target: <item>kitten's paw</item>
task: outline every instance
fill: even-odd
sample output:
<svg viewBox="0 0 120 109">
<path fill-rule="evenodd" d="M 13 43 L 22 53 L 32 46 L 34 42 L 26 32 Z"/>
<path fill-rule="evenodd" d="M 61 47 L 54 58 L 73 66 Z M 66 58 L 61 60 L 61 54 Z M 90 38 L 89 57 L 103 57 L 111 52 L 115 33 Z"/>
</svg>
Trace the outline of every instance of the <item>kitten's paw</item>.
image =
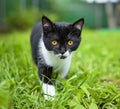
<svg viewBox="0 0 120 109">
<path fill-rule="evenodd" d="M 53 101 L 54 100 L 55 92 L 55 87 L 52 85 L 48 85 L 50 84 L 43 83 L 43 84 L 42 88 L 44 93 L 44 97 L 46 100 L 50 100 Z"/>
</svg>

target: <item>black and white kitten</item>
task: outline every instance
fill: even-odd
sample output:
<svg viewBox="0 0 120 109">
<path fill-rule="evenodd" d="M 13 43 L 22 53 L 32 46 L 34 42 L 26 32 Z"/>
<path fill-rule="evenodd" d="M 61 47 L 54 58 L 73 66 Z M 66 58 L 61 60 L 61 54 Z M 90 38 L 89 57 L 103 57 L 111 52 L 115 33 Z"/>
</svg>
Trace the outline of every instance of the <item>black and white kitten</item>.
<svg viewBox="0 0 120 109">
<path fill-rule="evenodd" d="M 69 70 L 70 64 L 71 64 L 72 52 L 76 50 L 78 47 L 80 43 L 81 39 L 81 33 L 84 22 L 84 19 L 82 18 L 78 20 L 74 23 L 73 24 L 64 22 L 54 23 L 46 17 L 44 15 L 42 18 L 42 22 L 39 23 L 34 26 L 31 36 L 31 43 L 32 53 L 33 59 L 38 68 L 38 72 L 40 79 L 40 83 L 42 84 L 42 88 L 44 95 L 45 98 L 48 99 L 54 99 L 55 93 L 56 91 L 54 86 L 53 83 L 52 73 L 54 72 L 62 77 L 66 77 Z"/>
</svg>

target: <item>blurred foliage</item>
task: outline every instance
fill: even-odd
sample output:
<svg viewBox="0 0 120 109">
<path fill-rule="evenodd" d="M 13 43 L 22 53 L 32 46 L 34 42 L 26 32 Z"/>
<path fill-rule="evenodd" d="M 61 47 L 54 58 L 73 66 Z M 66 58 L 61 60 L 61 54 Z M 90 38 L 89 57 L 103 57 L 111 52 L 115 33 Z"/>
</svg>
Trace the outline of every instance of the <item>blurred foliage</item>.
<svg viewBox="0 0 120 109">
<path fill-rule="evenodd" d="M 50 17 L 51 19 L 55 21 L 56 19 L 57 21 L 57 17 L 56 14 L 52 13 L 49 14 L 49 12 L 44 11 L 36 9 L 28 9 L 30 10 L 20 11 L 12 13 L 11 14 L 7 19 L 7 24 L 9 28 L 9 30 L 17 29 L 20 30 L 25 30 L 31 27 L 36 23 L 40 21 L 41 21 L 41 19 L 42 15 L 46 15 Z"/>
<path fill-rule="evenodd" d="M 0 2 L 0 32 L 7 32 L 15 30 L 25 30 L 30 28 L 38 22 L 41 21 L 41 17 L 44 15 L 48 16 L 50 18 L 54 21 L 56 21 L 58 18 L 57 13 L 56 15 L 54 11 L 53 13 L 52 6 L 53 3 L 51 1 L 47 0 L 4 0 L 6 1 L 2 0 Z"/>
<path fill-rule="evenodd" d="M 8 106 L 8 102 L 9 98 L 8 94 L 9 96 L 8 91 L 5 87 L 5 82 L 4 81 L 0 83 L 0 108 L 2 108 L 6 107 L 7 109 Z"/>
<path fill-rule="evenodd" d="M 22 29 L 22 30 L 26 29 L 35 23 L 36 19 L 37 20 L 35 16 L 35 12 L 32 10 L 26 10 L 28 11 L 24 11 L 22 12 L 20 11 L 12 13 L 7 19 L 7 23 L 11 29 Z M 37 11 L 36 13 L 38 13 Z"/>
<path fill-rule="evenodd" d="M 84 26 L 88 28 L 97 29 L 103 28 L 107 28 L 108 26 L 108 18 L 106 10 L 106 4 L 104 3 L 99 4 L 97 3 L 87 3 L 86 1 L 82 0 L 40 0 L 0 0 L 0 32 L 7 32 L 8 30 L 12 30 L 16 29 L 23 30 L 30 28 L 38 21 L 41 20 L 41 16 L 44 15 L 48 16 L 50 18 L 54 21 L 62 21 L 73 22 L 77 20 L 82 17 L 84 17 L 85 21 L 85 22 Z M 118 8 L 117 10 L 117 3 L 114 3 L 110 6 L 113 6 L 114 17 L 116 17 L 118 23 L 117 24 L 118 28 L 120 26 L 119 21 L 119 16 L 115 16 L 120 12 Z"/>
</svg>

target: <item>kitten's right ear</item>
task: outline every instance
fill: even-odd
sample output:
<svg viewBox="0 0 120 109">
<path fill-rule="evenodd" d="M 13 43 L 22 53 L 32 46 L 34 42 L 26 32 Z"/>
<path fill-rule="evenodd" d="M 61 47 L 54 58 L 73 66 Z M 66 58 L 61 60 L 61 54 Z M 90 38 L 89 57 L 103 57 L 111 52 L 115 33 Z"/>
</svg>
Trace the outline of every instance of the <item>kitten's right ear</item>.
<svg viewBox="0 0 120 109">
<path fill-rule="evenodd" d="M 82 29 L 84 22 L 84 18 L 82 18 L 78 20 L 74 23 L 73 22 L 73 27 L 74 27 L 79 30 L 82 31 Z"/>
<path fill-rule="evenodd" d="M 42 19 L 42 23 L 44 32 L 48 32 L 52 30 L 52 24 L 54 24 L 50 21 L 52 20 L 50 20 L 45 16 L 43 16 Z"/>
</svg>

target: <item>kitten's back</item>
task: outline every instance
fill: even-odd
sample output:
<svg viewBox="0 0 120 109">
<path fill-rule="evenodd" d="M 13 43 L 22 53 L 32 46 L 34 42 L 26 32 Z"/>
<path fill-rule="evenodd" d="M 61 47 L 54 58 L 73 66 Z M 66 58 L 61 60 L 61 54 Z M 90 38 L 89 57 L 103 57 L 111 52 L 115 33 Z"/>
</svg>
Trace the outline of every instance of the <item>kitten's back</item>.
<svg viewBox="0 0 120 109">
<path fill-rule="evenodd" d="M 32 52 L 32 56 L 35 63 L 36 64 L 37 64 L 38 58 L 38 44 L 42 34 L 43 33 L 42 24 L 41 22 L 40 22 L 36 24 L 33 28 L 31 35 L 31 40 L 30 38 Z"/>
</svg>

